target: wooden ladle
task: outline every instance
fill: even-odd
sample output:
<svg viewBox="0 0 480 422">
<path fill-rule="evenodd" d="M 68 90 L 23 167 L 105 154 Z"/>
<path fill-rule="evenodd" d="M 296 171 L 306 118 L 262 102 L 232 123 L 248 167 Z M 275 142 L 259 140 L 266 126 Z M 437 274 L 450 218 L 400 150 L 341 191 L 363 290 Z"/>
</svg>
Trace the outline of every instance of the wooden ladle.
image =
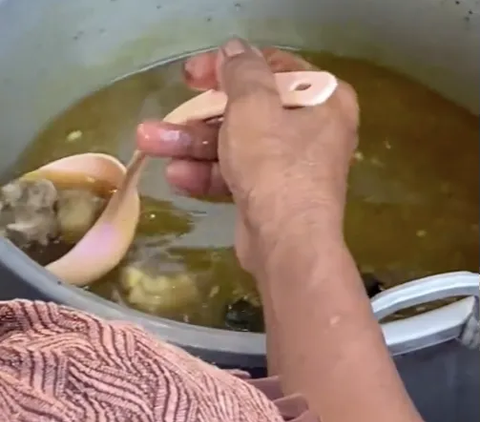
<svg viewBox="0 0 480 422">
<path fill-rule="evenodd" d="M 116 188 L 101 216 L 76 245 L 67 253 L 45 267 L 63 282 L 79 286 L 86 285 L 98 279 L 116 267 L 126 254 L 133 240 L 140 213 L 140 204 L 137 186 L 146 158 L 140 151 L 136 151 L 126 167 L 115 158 L 106 154 L 88 153 L 70 156 L 50 163 L 32 172 L 37 177 L 54 173 L 59 173 L 70 176 L 88 177 Z M 301 107 L 318 105 L 326 101 L 333 93 L 337 86 L 337 79 L 328 72 L 305 71 L 274 74 L 283 105 L 287 107 Z M 224 115 L 228 97 L 222 92 L 212 90 L 203 93 L 182 104 L 165 117 L 164 121 L 177 124 L 181 124 L 191 120 L 204 120 Z"/>
</svg>

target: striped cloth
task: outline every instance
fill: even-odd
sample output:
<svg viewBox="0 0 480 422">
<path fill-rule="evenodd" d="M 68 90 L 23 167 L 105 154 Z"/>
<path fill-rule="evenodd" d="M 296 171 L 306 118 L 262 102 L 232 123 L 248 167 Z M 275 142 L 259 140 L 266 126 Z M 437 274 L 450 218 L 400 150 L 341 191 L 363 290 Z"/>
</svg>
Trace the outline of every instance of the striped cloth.
<svg viewBox="0 0 480 422">
<path fill-rule="evenodd" d="M 16 300 L 9 302 L 0 302 L 0 422 L 240 422 L 313 422 L 318 421 L 308 410 L 304 401 L 298 396 L 283 397 L 278 379 L 249 380 L 247 374 L 238 371 L 228 372 L 203 362 L 175 347 L 158 341 L 139 328 L 128 323 L 104 321 L 75 310 L 49 303 Z"/>
</svg>

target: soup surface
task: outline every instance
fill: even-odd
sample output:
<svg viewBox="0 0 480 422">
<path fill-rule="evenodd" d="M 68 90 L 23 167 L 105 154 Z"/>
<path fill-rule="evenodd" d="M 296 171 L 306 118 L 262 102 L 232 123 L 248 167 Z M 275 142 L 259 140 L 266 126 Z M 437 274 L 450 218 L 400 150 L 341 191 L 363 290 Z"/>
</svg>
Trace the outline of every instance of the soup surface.
<svg viewBox="0 0 480 422">
<path fill-rule="evenodd" d="M 350 177 L 345 227 L 348 244 L 363 273 L 374 274 L 385 288 L 425 275 L 455 270 L 479 270 L 479 150 L 477 117 L 406 77 L 364 61 L 310 52 L 302 52 L 308 60 L 350 82 L 357 89 L 362 113 L 359 149 L 356 154 Z M 132 250 L 121 266 L 103 279 L 90 286 L 90 290 L 108 299 L 151 313 L 195 324 L 236 329 L 261 330 L 260 305 L 252 278 L 239 268 L 232 248 L 234 220 L 234 205 L 180 197 L 171 191 L 163 177 L 165 160 L 150 160 L 141 182 L 142 204 L 141 220 Z M 68 155 L 90 151 L 111 153 L 126 162 L 133 151 L 135 126 L 145 118 L 160 118 L 194 94 L 183 85 L 181 78 L 181 61 L 171 61 L 120 79 L 81 100 L 50 122 L 19 160 L 17 168 L 19 175 L 50 161 Z"/>
</svg>

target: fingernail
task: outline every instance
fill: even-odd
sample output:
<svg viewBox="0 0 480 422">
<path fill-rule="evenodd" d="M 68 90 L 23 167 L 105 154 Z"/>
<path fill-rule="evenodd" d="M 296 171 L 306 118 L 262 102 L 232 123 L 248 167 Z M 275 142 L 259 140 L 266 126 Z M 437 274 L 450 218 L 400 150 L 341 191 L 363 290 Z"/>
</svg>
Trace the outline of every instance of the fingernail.
<svg viewBox="0 0 480 422">
<path fill-rule="evenodd" d="M 226 57 L 232 57 L 245 53 L 247 47 L 246 43 L 242 40 L 238 38 L 234 38 L 230 40 L 222 47 L 222 50 Z"/>
<path fill-rule="evenodd" d="M 146 140 L 150 140 L 150 139 L 155 136 L 152 136 L 152 132 L 154 135 L 158 130 L 158 126 L 159 126 L 157 122 L 150 121 L 146 121 L 141 123 L 137 126 L 137 136 Z"/>
</svg>

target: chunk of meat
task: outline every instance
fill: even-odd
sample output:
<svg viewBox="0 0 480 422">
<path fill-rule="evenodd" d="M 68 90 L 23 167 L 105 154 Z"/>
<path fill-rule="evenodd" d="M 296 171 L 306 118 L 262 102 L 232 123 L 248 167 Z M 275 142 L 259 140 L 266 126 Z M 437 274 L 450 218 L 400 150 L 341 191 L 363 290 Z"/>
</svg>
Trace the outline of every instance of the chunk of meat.
<svg viewBox="0 0 480 422">
<path fill-rule="evenodd" d="M 96 220 L 105 203 L 104 199 L 87 189 L 74 189 L 58 190 L 52 182 L 46 179 L 30 180 L 19 179 L 4 186 L 0 189 L 0 234 L 6 237 L 22 249 L 34 244 L 45 246 L 58 239 L 70 244 L 79 241 Z"/>
<path fill-rule="evenodd" d="M 185 272 L 175 272 L 152 276 L 143 271 L 139 268 L 134 266 L 127 266 L 122 270 L 121 279 L 121 284 L 125 292 L 125 298 L 128 303 L 138 309 L 151 314 L 156 314 L 169 317 L 180 312 L 188 307 L 197 305 L 200 300 L 199 290 L 194 276 Z"/>
<path fill-rule="evenodd" d="M 55 238 L 58 234 L 58 226 L 56 216 L 55 206 L 58 196 L 57 190 L 51 181 L 43 179 L 34 181 L 24 180 L 17 180 L 2 187 L 0 191 L 0 225 L 4 235 L 17 245 L 21 247 L 31 243 L 36 242 L 42 245 L 47 245 L 50 239 Z"/>
<path fill-rule="evenodd" d="M 59 191 L 57 206 L 57 216 L 60 235 L 63 240 L 70 243 L 78 242 L 93 225 L 97 219 L 106 201 L 89 190 L 73 189 Z"/>
<path fill-rule="evenodd" d="M 1 192 L 3 203 L 13 209 L 25 211 L 29 213 L 44 209 L 53 207 L 57 199 L 57 190 L 52 182 L 46 179 L 32 180 L 26 180 L 18 179 L 2 187 Z"/>
</svg>

